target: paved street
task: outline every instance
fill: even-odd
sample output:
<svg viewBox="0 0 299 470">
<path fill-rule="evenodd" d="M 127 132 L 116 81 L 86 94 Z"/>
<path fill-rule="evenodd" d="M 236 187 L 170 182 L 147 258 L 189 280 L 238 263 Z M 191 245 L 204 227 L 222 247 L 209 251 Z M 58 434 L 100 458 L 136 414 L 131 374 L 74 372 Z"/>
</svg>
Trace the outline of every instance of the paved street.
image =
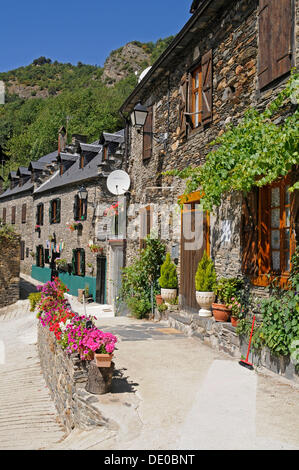
<svg viewBox="0 0 299 470">
<path fill-rule="evenodd" d="M 117 335 L 119 340 L 115 358 L 116 369 L 111 393 L 98 397 L 105 417 L 116 423 L 114 432 L 108 432 L 104 429 L 88 431 L 74 431 L 66 440 L 62 440 L 64 434 L 58 422 L 53 404 L 40 371 L 36 347 L 36 316 L 29 312 L 27 301 L 22 300 L 13 307 L 0 311 L 0 443 L 0 449 L 81 449 L 299 449 L 299 388 L 292 383 L 269 373 L 263 374 L 249 371 L 239 366 L 238 362 L 207 347 L 194 338 L 188 338 L 164 324 L 136 320 L 124 317 L 114 318 L 97 318 L 98 327 Z"/>
</svg>

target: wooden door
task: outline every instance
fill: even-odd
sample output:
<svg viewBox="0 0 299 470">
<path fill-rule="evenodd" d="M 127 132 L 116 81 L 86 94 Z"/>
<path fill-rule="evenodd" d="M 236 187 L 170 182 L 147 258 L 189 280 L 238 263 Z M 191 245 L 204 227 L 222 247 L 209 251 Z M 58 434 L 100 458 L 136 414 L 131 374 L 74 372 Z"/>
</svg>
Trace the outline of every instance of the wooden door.
<svg viewBox="0 0 299 470">
<path fill-rule="evenodd" d="M 184 204 L 184 208 L 182 212 L 181 234 L 181 238 L 180 291 L 181 305 L 184 310 L 192 312 L 197 312 L 199 307 L 196 301 L 195 288 L 195 276 L 198 264 L 205 250 L 206 250 L 209 255 L 209 215 L 199 210 L 198 205 L 198 201 L 187 204 Z"/>
<path fill-rule="evenodd" d="M 96 302 L 100 304 L 105 304 L 106 279 L 106 257 L 101 256 L 97 256 L 97 266 L 96 287 Z"/>
</svg>

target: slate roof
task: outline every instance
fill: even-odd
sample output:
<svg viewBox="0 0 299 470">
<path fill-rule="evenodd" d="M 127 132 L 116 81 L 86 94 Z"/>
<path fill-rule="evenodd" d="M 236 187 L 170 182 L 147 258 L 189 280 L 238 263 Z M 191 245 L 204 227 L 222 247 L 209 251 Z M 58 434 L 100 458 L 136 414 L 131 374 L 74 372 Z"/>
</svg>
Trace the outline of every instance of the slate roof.
<svg viewBox="0 0 299 470">
<path fill-rule="evenodd" d="M 27 169 L 29 168 L 23 167 L 19 167 L 16 173 L 18 177 L 19 176 L 23 175 L 27 176 L 31 176 L 31 172 Z"/>
<path fill-rule="evenodd" d="M 33 184 L 30 179 L 29 181 L 25 182 L 21 187 L 17 185 L 17 186 L 12 189 L 8 188 L 5 192 L 0 195 L 0 199 L 4 199 L 6 197 L 15 196 L 13 195 L 21 194 L 25 192 L 31 191 L 33 187 Z"/>
<path fill-rule="evenodd" d="M 98 166 L 102 161 L 102 152 L 99 152 L 82 170 L 79 166 L 79 157 L 61 176 L 59 170 L 54 174 L 52 178 L 49 179 L 34 191 L 34 194 L 38 194 L 71 184 L 80 183 L 84 181 L 98 176 Z"/>
</svg>

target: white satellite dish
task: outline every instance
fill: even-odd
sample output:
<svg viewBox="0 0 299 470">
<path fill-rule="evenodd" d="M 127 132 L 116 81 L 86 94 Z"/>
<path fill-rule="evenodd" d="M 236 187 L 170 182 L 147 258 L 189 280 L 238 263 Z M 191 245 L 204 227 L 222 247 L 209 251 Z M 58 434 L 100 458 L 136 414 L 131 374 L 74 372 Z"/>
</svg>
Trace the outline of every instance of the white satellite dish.
<svg viewBox="0 0 299 470">
<path fill-rule="evenodd" d="M 144 69 L 141 73 L 138 80 L 138 83 L 142 82 L 141 81 L 149 71 L 151 68 L 151 66 L 147 67 L 145 70 Z"/>
<path fill-rule="evenodd" d="M 130 187 L 130 177 L 125 171 L 121 170 L 115 170 L 108 176 L 107 181 L 107 187 L 110 193 L 114 194 L 115 195 L 123 195 Z"/>
</svg>

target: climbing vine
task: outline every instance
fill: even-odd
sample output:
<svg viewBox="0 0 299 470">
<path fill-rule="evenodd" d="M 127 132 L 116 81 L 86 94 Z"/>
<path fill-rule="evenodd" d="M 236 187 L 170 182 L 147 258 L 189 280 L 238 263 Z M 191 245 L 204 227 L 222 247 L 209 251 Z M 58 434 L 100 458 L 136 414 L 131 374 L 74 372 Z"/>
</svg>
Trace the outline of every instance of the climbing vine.
<svg viewBox="0 0 299 470">
<path fill-rule="evenodd" d="M 287 174 L 293 166 L 299 164 L 298 133 L 298 122 L 299 112 L 297 108 L 299 88 L 299 74 L 293 73 L 286 86 L 262 113 L 253 108 L 247 110 L 241 122 L 237 125 L 230 124 L 224 133 L 208 145 L 216 147 L 208 153 L 205 164 L 198 167 L 188 167 L 182 170 L 172 170 L 167 173 L 186 180 L 186 195 L 200 188 L 203 192 L 201 203 L 204 210 L 212 211 L 214 207 L 220 205 L 222 197 L 232 191 L 240 191 L 245 195 L 255 186 L 264 186 Z M 287 110 L 289 115 L 283 120 L 279 114 Z M 298 181 L 290 190 L 299 189 Z M 280 125 L 279 121 L 283 121 Z"/>
</svg>

